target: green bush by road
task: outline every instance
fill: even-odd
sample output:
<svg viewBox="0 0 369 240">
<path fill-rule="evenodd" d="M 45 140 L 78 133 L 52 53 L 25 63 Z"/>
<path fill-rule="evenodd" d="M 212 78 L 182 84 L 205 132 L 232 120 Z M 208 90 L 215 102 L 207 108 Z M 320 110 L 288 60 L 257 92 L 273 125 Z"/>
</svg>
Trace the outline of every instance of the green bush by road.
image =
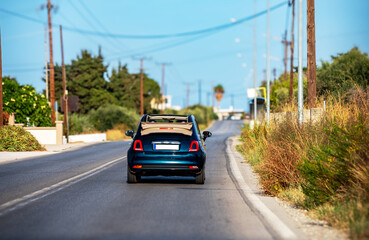
<svg viewBox="0 0 369 240">
<path fill-rule="evenodd" d="M 242 131 L 241 138 L 243 142 L 238 148 L 259 174 L 262 185 L 267 193 L 278 196 L 291 202 L 296 206 L 310 210 L 313 215 L 325 220 L 336 227 L 350 230 L 352 239 L 369 239 L 369 59 L 367 54 L 355 47 L 349 51 L 332 57 L 332 62 L 325 61 L 317 70 L 317 95 L 320 100 L 317 107 L 323 108 L 323 100 L 327 101 L 323 120 L 315 124 L 305 123 L 301 126 L 295 122 L 286 119 L 278 124 L 272 123 L 268 126 L 264 123 L 256 126 L 252 131 L 247 125 Z M 272 83 L 271 101 L 273 110 L 282 111 L 297 111 L 296 99 L 288 103 L 288 92 L 289 84 L 282 75 L 278 80 Z M 298 81 L 294 81 L 294 92 L 295 94 Z M 307 86 L 304 82 L 304 93 Z"/>
<path fill-rule="evenodd" d="M 211 122 L 212 121 L 217 119 L 217 115 L 213 111 L 212 107 L 208 107 L 203 105 L 197 104 L 184 109 L 178 111 L 171 109 L 166 109 L 164 113 L 169 114 L 193 115 L 194 115 L 196 120 L 199 124 L 200 125 L 200 129 L 206 128 Z"/>
<path fill-rule="evenodd" d="M 285 121 L 276 125 L 272 124 L 268 127 L 264 125 L 258 125 L 252 130 L 248 127 L 244 128 L 241 135 L 243 144 L 238 148 L 250 162 L 260 175 L 261 183 L 267 193 L 288 199 L 295 205 L 309 210 L 320 218 L 339 228 L 349 229 L 353 238 L 361 239 L 369 237 L 369 87 L 365 90 L 358 90 L 348 98 L 343 99 L 330 98 L 326 103 L 327 110 L 323 120 L 315 124 L 306 123 L 302 126 L 290 121 Z"/>
<path fill-rule="evenodd" d="M 0 128 L 0 151 L 9 151 L 13 152 L 20 151 L 43 151 L 45 150 L 38 142 L 34 137 L 33 135 L 23 129 L 23 128 L 15 126 L 4 126 Z"/>
<path fill-rule="evenodd" d="M 4 112 L 10 113 L 15 113 L 16 122 L 21 123 L 38 126 L 51 126 L 51 109 L 44 95 L 37 93 L 34 87 L 27 85 L 21 85 L 13 78 L 5 76 L 3 79 L 3 102 Z"/>
</svg>

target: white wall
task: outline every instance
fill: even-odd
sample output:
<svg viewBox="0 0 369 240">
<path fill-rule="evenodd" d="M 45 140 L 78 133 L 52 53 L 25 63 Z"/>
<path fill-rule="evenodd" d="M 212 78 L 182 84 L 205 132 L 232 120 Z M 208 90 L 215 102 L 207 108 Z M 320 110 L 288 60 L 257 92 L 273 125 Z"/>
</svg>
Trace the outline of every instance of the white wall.
<svg viewBox="0 0 369 240">
<path fill-rule="evenodd" d="M 56 138 L 57 133 L 56 128 L 54 129 L 39 129 L 41 130 L 35 129 L 26 129 L 26 131 L 30 132 L 38 141 L 39 143 L 43 145 L 46 144 L 56 144 L 56 142 L 57 136 Z"/>
<path fill-rule="evenodd" d="M 104 133 L 100 133 L 96 134 L 92 134 L 74 135 L 70 135 L 69 138 L 69 142 L 97 142 L 106 141 L 106 134 Z"/>
</svg>

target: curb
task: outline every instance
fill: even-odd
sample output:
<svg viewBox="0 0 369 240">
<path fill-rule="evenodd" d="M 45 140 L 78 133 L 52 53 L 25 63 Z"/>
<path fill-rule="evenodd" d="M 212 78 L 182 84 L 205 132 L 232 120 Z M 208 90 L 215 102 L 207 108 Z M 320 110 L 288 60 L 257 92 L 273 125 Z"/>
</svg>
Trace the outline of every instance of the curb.
<svg viewBox="0 0 369 240">
<path fill-rule="evenodd" d="M 226 151 L 229 161 L 229 165 L 231 173 L 233 176 L 233 180 L 236 182 L 240 192 L 246 199 L 245 200 L 248 205 L 252 205 L 250 207 L 265 221 L 267 225 L 266 227 L 271 229 L 273 233 L 277 234 L 281 239 L 300 239 L 302 236 L 298 237 L 283 221 L 268 208 L 254 192 L 251 188 L 246 182 L 237 164 L 232 143 L 233 143 L 236 137 L 231 137 L 226 140 Z"/>
</svg>

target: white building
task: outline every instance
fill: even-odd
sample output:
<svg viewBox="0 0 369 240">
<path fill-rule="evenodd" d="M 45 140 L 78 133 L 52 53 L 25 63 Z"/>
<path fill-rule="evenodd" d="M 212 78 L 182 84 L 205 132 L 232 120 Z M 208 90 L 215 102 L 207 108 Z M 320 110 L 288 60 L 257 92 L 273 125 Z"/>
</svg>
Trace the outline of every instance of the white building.
<svg viewBox="0 0 369 240">
<path fill-rule="evenodd" d="M 170 95 L 166 95 L 162 97 L 162 102 L 157 101 L 155 98 L 152 99 L 150 104 L 152 109 L 162 110 L 167 109 L 173 109 L 178 111 L 182 109 L 181 108 L 180 106 L 172 106 L 172 96 Z"/>
<path fill-rule="evenodd" d="M 243 109 L 234 109 L 231 105 L 229 109 L 219 109 L 216 107 L 214 107 L 214 111 L 217 115 L 219 120 L 241 120 L 243 115 L 244 111 Z"/>
</svg>

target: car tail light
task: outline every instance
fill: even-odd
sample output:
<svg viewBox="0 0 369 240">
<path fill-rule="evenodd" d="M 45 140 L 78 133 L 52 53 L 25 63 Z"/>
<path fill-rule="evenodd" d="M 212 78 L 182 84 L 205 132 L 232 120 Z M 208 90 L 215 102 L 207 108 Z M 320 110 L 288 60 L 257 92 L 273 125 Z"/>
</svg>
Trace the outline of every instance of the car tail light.
<svg viewBox="0 0 369 240">
<path fill-rule="evenodd" d="M 133 150 L 136 151 L 143 151 L 143 149 L 141 140 L 135 140 L 134 145 L 134 146 Z"/>
<path fill-rule="evenodd" d="M 199 146 L 197 141 L 192 141 L 189 149 L 190 152 L 197 152 L 199 150 Z"/>
<path fill-rule="evenodd" d="M 134 165 L 133 168 L 142 168 L 142 165 Z"/>
<path fill-rule="evenodd" d="M 189 166 L 190 169 L 199 169 L 198 166 Z"/>
</svg>

